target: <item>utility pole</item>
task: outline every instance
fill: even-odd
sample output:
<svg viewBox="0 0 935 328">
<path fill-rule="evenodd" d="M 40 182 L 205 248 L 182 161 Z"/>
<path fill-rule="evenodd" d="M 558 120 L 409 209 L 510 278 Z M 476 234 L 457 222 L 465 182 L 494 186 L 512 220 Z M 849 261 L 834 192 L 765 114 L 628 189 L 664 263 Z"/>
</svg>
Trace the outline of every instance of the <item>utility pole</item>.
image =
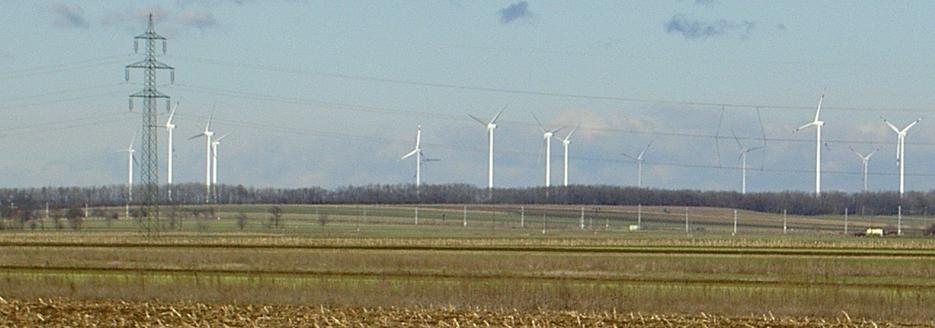
<svg viewBox="0 0 935 328">
<path fill-rule="evenodd" d="M 687 205 L 685 208 L 685 230 L 686 234 L 689 234 L 689 211 Z"/>
<path fill-rule="evenodd" d="M 524 207 L 521 207 L 521 228 L 525 228 L 525 212 Z"/>
<path fill-rule="evenodd" d="M 637 221 L 638 219 L 637 226 L 637 230 L 642 230 L 641 220 L 642 212 L 642 208 L 641 204 L 638 204 L 637 213 Z"/>
<path fill-rule="evenodd" d="M 848 233 L 848 208 L 845 208 L 844 215 L 844 232 L 846 236 Z"/>
<path fill-rule="evenodd" d="M 900 205 L 898 206 L 897 221 L 897 236 L 901 236 L 902 234 L 901 224 L 902 218 L 902 206 Z"/>
<path fill-rule="evenodd" d="M 544 236 L 547 232 L 547 217 L 545 212 L 543 212 L 543 228 L 542 233 Z"/>
<path fill-rule="evenodd" d="M 126 66 L 126 79 L 129 83 L 130 69 L 140 69 L 144 71 L 143 90 L 131 95 L 129 103 L 131 112 L 134 104 L 133 98 L 141 98 L 143 103 L 142 120 L 142 138 L 141 142 L 142 154 L 140 164 L 140 169 L 142 192 L 140 203 L 142 215 L 145 219 L 141 220 L 144 233 L 151 234 L 158 232 L 159 204 L 158 155 L 157 151 L 158 145 L 157 128 L 163 127 L 157 120 L 157 99 L 165 99 L 168 111 L 170 105 L 169 96 L 157 91 L 156 70 L 169 70 L 171 74 L 170 80 L 174 83 L 174 68 L 157 60 L 156 42 L 161 41 L 164 55 L 167 47 L 166 38 L 156 33 L 154 29 L 153 15 L 149 14 L 147 30 L 134 38 L 134 49 L 138 52 L 140 40 L 144 43 L 146 57 L 142 60 Z"/>
<path fill-rule="evenodd" d="M 583 230 L 585 229 L 584 214 L 584 207 L 581 207 L 580 212 L 580 229 Z"/>
<path fill-rule="evenodd" d="M 738 212 L 735 208 L 735 210 L 733 210 L 733 229 L 732 236 L 735 236 L 737 233 L 737 226 L 738 216 Z"/>
<path fill-rule="evenodd" d="M 463 208 L 463 226 L 466 227 L 468 226 L 467 215 L 467 210 L 465 205 Z"/>
<path fill-rule="evenodd" d="M 786 234 L 787 232 L 787 210 L 784 209 L 783 212 L 783 234 Z"/>
</svg>

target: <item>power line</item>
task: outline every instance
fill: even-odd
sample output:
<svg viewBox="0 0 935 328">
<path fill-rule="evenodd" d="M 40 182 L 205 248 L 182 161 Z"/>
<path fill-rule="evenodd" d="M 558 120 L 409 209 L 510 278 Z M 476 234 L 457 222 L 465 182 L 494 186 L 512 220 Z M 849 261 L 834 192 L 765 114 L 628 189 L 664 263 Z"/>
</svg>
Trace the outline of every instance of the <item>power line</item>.
<svg viewBox="0 0 935 328">
<path fill-rule="evenodd" d="M 397 115 L 417 115 L 461 122 L 468 122 L 467 118 L 461 115 L 455 115 L 439 113 L 352 104 L 305 98 L 283 97 L 243 91 L 229 90 L 182 84 L 178 84 L 175 86 L 182 90 L 188 89 L 202 93 L 213 94 L 246 99 L 304 105 L 319 105 L 323 107 L 372 113 L 385 113 Z M 600 132 L 621 133 L 626 134 L 686 138 L 705 139 L 714 138 L 720 140 L 734 140 L 733 136 L 724 136 L 717 134 L 694 133 L 665 131 L 651 131 L 615 128 L 599 128 L 586 125 L 582 125 L 580 129 Z M 813 140 L 775 137 L 751 137 L 737 136 L 738 139 L 746 141 L 762 141 L 800 143 L 813 143 Z M 876 145 L 888 145 L 892 143 L 884 141 L 844 139 L 828 138 L 825 142 L 834 143 Z M 935 142 L 914 142 L 906 144 L 921 146 L 935 146 Z M 506 122 L 533 127 L 533 124 L 525 122 L 505 120 Z"/>
<path fill-rule="evenodd" d="M 46 74 L 50 74 L 96 67 L 112 65 L 123 61 L 122 57 L 127 57 L 124 55 L 118 56 L 110 56 L 67 63 L 47 65 L 18 70 L 11 71 L 0 73 L 0 80 L 16 79 Z M 113 59 L 115 58 L 122 58 L 120 59 Z"/>
<path fill-rule="evenodd" d="M 95 94 L 79 96 L 64 98 L 53 100 L 41 102 L 36 102 L 24 104 L 12 105 L 4 106 L 0 107 L 0 110 L 13 109 L 22 109 L 22 108 L 39 106 L 51 104 L 67 102 L 86 99 L 95 98 L 117 94 L 123 91 L 118 90 L 104 93 Z"/>
<path fill-rule="evenodd" d="M 305 128 L 296 128 L 277 125 L 214 117 L 213 122 L 229 125 L 251 128 L 264 132 L 277 132 L 291 134 L 332 138 L 345 141 L 349 138 L 384 144 L 388 142 L 395 142 L 406 143 L 412 141 L 407 139 L 372 136 L 367 136 Z M 682 162 L 644 161 L 644 165 L 684 168 L 693 168 L 738 171 L 743 168 L 737 166 L 722 166 L 707 164 L 687 164 Z M 476 153 L 487 153 L 486 149 L 428 142 L 423 144 L 453 151 L 468 151 Z M 573 156 L 569 157 L 576 160 L 634 165 L 634 161 L 630 160 L 583 156 Z M 813 174 L 814 170 L 800 169 L 779 169 L 766 168 L 749 171 L 755 171 L 779 173 L 806 174 Z M 498 152 L 507 153 L 529 157 L 538 156 L 538 153 L 515 149 L 499 147 Z M 821 173 L 835 175 L 862 175 L 863 171 L 823 170 Z M 907 173 L 906 176 L 927 177 L 935 177 L 935 173 Z M 185 115 L 177 114 L 179 118 L 191 117 L 205 120 L 209 118 L 203 116 L 189 114 Z M 895 176 L 897 173 L 871 172 L 867 174 L 877 176 Z"/>
<path fill-rule="evenodd" d="M 2 101 L 7 102 L 16 102 L 16 101 L 47 97 L 51 95 L 65 94 L 70 93 L 90 90 L 102 88 L 112 87 L 125 85 L 125 83 L 121 83 L 117 83 L 99 84 L 95 85 L 85 86 L 84 87 L 67 89 L 46 92 L 39 94 L 35 94 L 27 96 L 21 96 L 13 98 L 5 99 Z"/>
<path fill-rule="evenodd" d="M 109 124 L 126 121 L 132 118 L 124 113 L 110 113 L 101 115 L 84 117 L 80 118 L 45 122 L 22 126 L 18 126 L 4 129 L 4 132 L 0 133 L 0 138 L 7 138 L 11 137 L 46 133 L 52 131 L 61 131 L 75 128 L 91 126 L 99 126 L 102 124 Z"/>
<path fill-rule="evenodd" d="M 183 60 L 206 64 L 222 66 L 292 74 L 317 76 L 350 80 L 415 86 L 452 89 L 485 92 L 566 98 L 613 101 L 632 103 L 665 104 L 689 106 L 719 107 L 747 109 L 774 109 L 815 110 L 814 106 L 736 103 L 726 102 L 693 101 L 666 99 L 661 99 L 582 94 L 546 91 L 491 87 L 401 79 L 306 70 L 268 65 L 232 62 L 196 57 L 177 57 Z M 822 109 L 836 111 L 887 112 L 931 112 L 932 108 L 907 108 L 857 107 L 838 107 L 826 106 Z"/>
</svg>

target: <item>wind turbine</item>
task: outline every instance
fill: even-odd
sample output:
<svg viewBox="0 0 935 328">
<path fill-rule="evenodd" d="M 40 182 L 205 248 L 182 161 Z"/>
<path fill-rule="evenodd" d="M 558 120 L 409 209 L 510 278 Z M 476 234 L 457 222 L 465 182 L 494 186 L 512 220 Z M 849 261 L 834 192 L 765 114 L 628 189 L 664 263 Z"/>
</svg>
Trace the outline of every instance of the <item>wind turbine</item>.
<svg viewBox="0 0 935 328">
<path fill-rule="evenodd" d="M 173 136 L 173 131 L 176 126 L 173 121 L 179 102 L 178 100 L 175 105 L 171 110 L 168 118 L 166 122 L 165 126 L 167 133 L 168 150 L 167 163 L 167 188 L 168 198 L 170 202 L 172 198 L 173 170 L 173 157 L 174 153 Z"/>
<path fill-rule="evenodd" d="M 647 145 L 637 156 L 633 156 L 626 154 L 628 153 L 623 153 L 623 155 L 636 161 L 638 166 L 638 188 L 642 188 L 642 164 L 646 151 L 650 148 L 654 141 L 650 141 Z"/>
<path fill-rule="evenodd" d="M 908 130 L 921 121 L 921 118 L 914 121 L 901 130 L 885 119 L 883 118 L 884 123 L 892 129 L 897 135 L 897 148 L 896 157 L 899 168 L 899 194 L 901 199 L 904 194 L 904 179 L 905 157 L 905 140 Z"/>
<path fill-rule="evenodd" d="M 209 117 L 209 119 L 206 124 L 203 132 L 199 134 L 193 136 L 188 139 L 191 140 L 201 137 L 205 137 L 206 152 L 205 173 L 205 182 L 206 190 L 205 201 L 207 204 L 210 200 L 210 194 L 212 179 L 211 180 L 212 165 L 212 137 L 214 132 L 210 130 L 211 120 L 212 122 L 213 117 Z"/>
<path fill-rule="evenodd" d="M 816 126 L 816 144 L 815 189 L 815 196 L 820 198 L 821 186 L 821 129 L 825 122 L 820 120 L 819 117 L 824 95 L 824 93 L 822 93 L 818 100 L 818 104 L 814 120 L 801 126 L 794 130 L 794 133 L 811 126 Z"/>
<path fill-rule="evenodd" d="M 222 139 L 223 139 L 230 134 L 225 134 L 211 142 L 211 178 L 211 186 L 215 189 L 214 192 L 215 202 L 217 199 L 217 183 L 218 185 L 217 176 L 218 154 L 218 147 Z"/>
<path fill-rule="evenodd" d="M 421 140 L 421 125 L 417 125 L 417 130 L 414 149 L 400 158 L 402 160 L 410 157 L 414 155 L 416 163 L 415 180 L 416 193 L 419 194 L 419 188 L 421 184 L 421 165 L 423 161 L 422 157 Z"/>
<path fill-rule="evenodd" d="M 488 139 L 488 192 L 492 191 L 494 184 L 494 131 L 496 127 L 496 122 L 506 108 L 505 105 L 491 120 L 486 122 L 470 114 L 467 115 L 486 128 Z"/>
<path fill-rule="evenodd" d="M 126 149 L 118 151 L 119 152 L 126 152 L 128 156 L 127 161 L 127 173 L 128 171 L 127 180 L 127 184 L 128 202 L 132 202 L 133 174 L 133 165 L 135 161 L 134 151 L 135 152 L 134 146 L 135 140 L 136 135 L 134 135 L 131 141 Z"/>
<path fill-rule="evenodd" d="M 563 183 L 566 188 L 568 185 L 568 171 L 569 167 L 568 162 L 569 146 L 571 137 L 577 129 L 579 127 L 577 126 L 571 130 L 562 140 L 563 147 L 564 153 L 564 162 L 563 171 L 564 169 Z"/>
<path fill-rule="evenodd" d="M 879 149 L 878 148 L 869 153 L 865 155 L 857 151 L 852 147 L 849 148 L 853 152 L 861 159 L 863 168 L 863 191 L 866 192 L 868 191 L 868 172 L 869 162 L 871 158 Z"/>
<path fill-rule="evenodd" d="M 534 114 L 532 115 L 543 133 L 543 147 L 545 151 L 545 166 L 544 179 L 545 187 L 549 188 L 551 184 L 551 142 L 553 138 L 554 133 L 562 129 L 561 127 L 550 130 L 546 130 L 546 129 L 538 118 Z M 540 148 L 540 157 L 542 154 Z"/>
<path fill-rule="evenodd" d="M 763 148 L 762 146 L 758 147 L 747 148 L 741 143 L 739 139 L 736 135 L 732 129 L 731 131 L 733 136 L 740 150 L 740 154 L 738 160 L 740 160 L 741 164 L 742 173 L 741 194 L 745 194 L 746 188 L 746 175 L 747 167 L 746 163 L 747 158 L 747 154 L 754 151 L 759 150 Z"/>
</svg>

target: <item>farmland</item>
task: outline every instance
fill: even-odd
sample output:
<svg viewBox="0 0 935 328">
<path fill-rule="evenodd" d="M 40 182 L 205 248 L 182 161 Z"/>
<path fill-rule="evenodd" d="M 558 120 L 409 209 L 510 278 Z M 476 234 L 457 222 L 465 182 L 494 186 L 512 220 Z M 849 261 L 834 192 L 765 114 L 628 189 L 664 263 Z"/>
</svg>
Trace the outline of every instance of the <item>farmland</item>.
<svg viewBox="0 0 935 328">
<path fill-rule="evenodd" d="M 684 213 L 644 207 L 643 231 L 627 231 L 633 220 L 628 208 L 585 209 L 585 229 L 581 229 L 581 207 L 493 207 L 475 208 L 431 206 L 419 208 L 419 225 L 415 225 L 414 207 L 370 207 L 342 206 L 282 206 L 283 220 L 277 227 L 269 222 L 268 206 L 224 206 L 211 217 L 181 216 L 174 229 L 155 236 L 143 236 L 134 221 L 87 218 L 80 231 L 41 228 L 0 232 L 0 294 L 6 301 L 0 308 L 7 312 L 11 306 L 41 313 L 40 299 L 76 311 L 112 311 L 115 303 L 125 304 L 127 315 L 148 311 L 154 317 L 132 320 L 196 320 L 186 316 L 157 316 L 172 307 L 206 320 L 225 320 L 217 313 L 249 307 L 254 319 L 268 306 L 270 320 L 284 320 L 275 313 L 310 312 L 303 320 L 336 327 L 372 318 L 389 322 L 406 317 L 424 326 L 467 324 L 502 323 L 509 317 L 523 325 L 566 326 L 581 319 L 586 326 L 642 323 L 650 326 L 682 321 L 694 325 L 774 325 L 805 326 L 822 322 L 932 324 L 935 296 L 935 240 L 920 236 L 928 217 L 903 217 L 905 237 L 859 238 L 837 232 L 839 217 L 787 217 L 791 230 L 783 235 L 781 214 L 743 212 L 738 235 L 731 235 L 732 210 L 704 208 L 690 209 L 691 230 L 684 232 Z M 853 227 L 885 222 L 893 218 L 853 216 Z M 11 320 L 34 320 L 38 317 L 5 317 Z"/>
</svg>

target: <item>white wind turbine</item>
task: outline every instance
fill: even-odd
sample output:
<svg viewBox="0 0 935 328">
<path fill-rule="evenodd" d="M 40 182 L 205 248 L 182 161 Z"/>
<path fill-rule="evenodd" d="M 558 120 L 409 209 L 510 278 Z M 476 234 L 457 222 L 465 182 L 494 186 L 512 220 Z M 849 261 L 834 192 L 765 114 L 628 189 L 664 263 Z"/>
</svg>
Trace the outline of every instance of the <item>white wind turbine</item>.
<svg viewBox="0 0 935 328">
<path fill-rule="evenodd" d="M 210 194 L 212 179 L 211 180 L 212 165 L 212 137 L 214 133 L 210 128 L 212 118 L 210 116 L 203 132 L 193 136 L 188 139 L 191 140 L 201 137 L 205 137 L 205 146 L 206 144 L 205 152 L 206 158 L 205 167 L 205 180 L 206 192 L 205 201 L 206 203 L 210 201 Z"/>
<path fill-rule="evenodd" d="M 645 153 L 650 148 L 654 141 L 650 141 L 647 145 L 637 156 L 633 156 L 626 154 L 628 153 L 623 153 L 623 155 L 636 161 L 638 168 L 638 188 L 642 188 L 642 165 Z"/>
<path fill-rule="evenodd" d="M 488 191 L 492 191 L 494 184 L 494 131 L 496 127 L 496 122 L 506 108 L 505 105 L 490 121 L 486 122 L 470 114 L 467 115 L 476 121 L 486 128 L 488 139 Z"/>
<path fill-rule="evenodd" d="M 532 115 L 543 133 L 543 147 L 545 152 L 544 155 L 545 156 L 544 179 L 545 187 L 549 188 L 551 184 L 551 142 L 553 138 L 555 132 L 561 130 L 561 127 L 550 130 L 546 130 L 546 129 L 538 118 L 534 114 Z M 540 150 L 540 156 L 542 155 L 541 148 Z"/>
<path fill-rule="evenodd" d="M 217 198 L 217 189 L 218 181 L 217 177 L 218 157 L 218 147 L 222 139 L 223 139 L 230 134 L 225 134 L 211 142 L 211 187 L 215 188 L 214 197 Z"/>
<path fill-rule="evenodd" d="M 860 159 L 862 163 L 863 171 L 863 191 L 866 192 L 868 191 L 868 172 L 869 162 L 872 156 L 879 150 L 878 148 L 869 153 L 865 155 L 857 151 L 852 147 L 849 149 L 856 154 Z"/>
<path fill-rule="evenodd" d="M 905 140 L 908 130 L 921 121 L 922 119 L 920 118 L 914 121 L 901 130 L 885 119 L 883 118 L 884 123 L 892 129 L 897 135 L 897 146 L 896 157 L 899 168 L 899 194 L 901 199 L 904 194 L 904 180 L 905 158 Z"/>
<path fill-rule="evenodd" d="M 173 135 L 173 131 L 176 126 L 173 121 L 179 102 L 178 100 L 175 105 L 171 110 L 165 125 L 167 136 L 168 150 L 167 159 L 167 188 L 168 198 L 171 202 L 172 198 L 173 170 L 173 158 L 174 154 Z"/>
<path fill-rule="evenodd" d="M 745 194 L 746 189 L 747 155 L 749 153 L 763 148 L 762 146 L 749 148 L 745 147 L 740 141 L 732 129 L 731 131 L 740 151 L 740 154 L 738 159 L 741 163 L 742 176 L 741 183 L 741 194 Z"/>
<path fill-rule="evenodd" d="M 578 126 L 574 127 L 562 140 L 563 147 L 564 153 L 564 162 L 563 171 L 564 169 L 563 183 L 566 188 L 568 186 L 568 182 L 569 158 L 568 160 L 570 139 L 573 134 L 577 130 Z"/>
<path fill-rule="evenodd" d="M 410 157 L 414 155 L 416 160 L 415 183 L 416 190 L 417 194 L 418 194 L 421 183 L 421 165 L 423 161 L 422 159 L 421 138 L 421 125 L 417 125 L 417 130 L 414 149 L 400 158 L 402 160 Z"/>
<path fill-rule="evenodd" d="M 794 133 L 811 126 L 816 126 L 816 159 L 815 174 L 815 196 L 819 198 L 821 190 L 821 129 L 825 122 L 819 119 L 820 112 L 823 100 L 824 94 L 822 93 L 819 99 L 815 116 L 813 121 L 803 125 L 794 130 Z"/>
<path fill-rule="evenodd" d="M 134 135 L 130 143 L 126 149 L 117 152 L 126 152 L 128 157 L 127 160 L 127 188 L 126 211 L 125 215 L 129 218 L 129 206 L 132 201 L 133 197 L 133 166 L 136 160 L 134 155 L 135 151 L 134 147 L 135 139 L 136 135 Z"/>
<path fill-rule="evenodd" d="M 133 179 L 133 165 L 136 160 L 134 155 L 135 151 L 134 146 L 136 136 L 134 135 L 131 141 L 126 149 L 117 152 L 126 152 L 128 157 L 127 158 L 127 195 L 128 195 L 127 199 L 128 203 L 132 201 Z"/>
</svg>

